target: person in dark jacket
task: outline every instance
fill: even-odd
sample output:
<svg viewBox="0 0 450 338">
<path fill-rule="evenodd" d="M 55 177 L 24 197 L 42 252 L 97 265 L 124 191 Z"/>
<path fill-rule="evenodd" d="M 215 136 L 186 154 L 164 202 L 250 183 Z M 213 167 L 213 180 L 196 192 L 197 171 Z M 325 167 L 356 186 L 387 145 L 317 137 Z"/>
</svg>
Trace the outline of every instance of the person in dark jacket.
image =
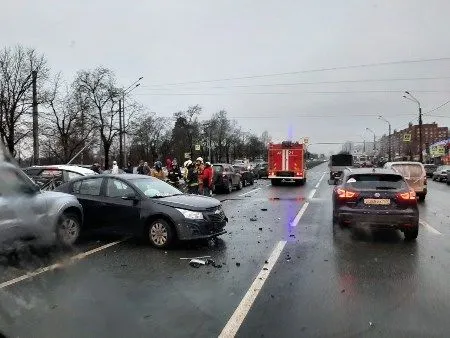
<svg viewBox="0 0 450 338">
<path fill-rule="evenodd" d="M 142 160 L 141 159 L 137 168 L 137 174 L 145 175 L 144 174 L 144 161 Z"/>
<path fill-rule="evenodd" d="M 190 161 L 187 165 L 187 170 L 186 181 L 188 188 L 188 193 L 191 194 L 198 194 L 199 192 L 198 188 L 199 190 L 198 172 L 195 164 Z"/>
<path fill-rule="evenodd" d="M 175 160 L 171 162 L 170 168 L 172 168 L 168 171 L 168 175 L 167 177 L 171 184 L 172 184 L 177 187 L 180 179 L 182 178 L 182 175 L 181 170 L 179 166 Z"/>
<path fill-rule="evenodd" d="M 124 168 L 124 172 L 129 174 L 133 174 L 133 167 L 131 163 L 132 162 L 128 162 L 126 167 Z"/>
</svg>

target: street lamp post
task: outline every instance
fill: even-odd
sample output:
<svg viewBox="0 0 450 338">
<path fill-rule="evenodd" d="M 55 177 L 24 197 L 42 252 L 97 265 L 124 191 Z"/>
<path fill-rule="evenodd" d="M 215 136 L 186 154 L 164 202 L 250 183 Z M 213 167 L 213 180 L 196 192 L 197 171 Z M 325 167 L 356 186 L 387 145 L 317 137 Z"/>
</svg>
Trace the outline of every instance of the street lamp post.
<svg viewBox="0 0 450 338">
<path fill-rule="evenodd" d="M 423 162 L 423 155 L 422 136 L 422 113 L 421 104 L 419 100 L 413 96 L 410 92 L 406 91 L 405 90 L 405 94 L 409 95 L 408 96 L 404 95 L 403 98 L 407 99 L 414 102 L 418 104 L 419 115 L 418 119 L 419 127 L 419 161 L 422 162 Z"/>
<path fill-rule="evenodd" d="M 126 145 L 125 138 L 126 134 L 125 129 L 125 96 L 127 95 L 135 89 L 140 86 L 140 82 L 144 77 L 140 77 L 128 87 L 123 91 L 121 100 L 119 100 L 119 136 L 120 140 L 119 141 L 119 164 L 121 167 L 125 165 L 127 160 L 126 151 Z"/>
<path fill-rule="evenodd" d="M 389 121 L 385 119 L 381 114 L 379 117 L 378 115 L 378 119 L 385 121 L 388 125 L 388 160 L 390 163 L 391 159 L 391 125 Z"/>
</svg>

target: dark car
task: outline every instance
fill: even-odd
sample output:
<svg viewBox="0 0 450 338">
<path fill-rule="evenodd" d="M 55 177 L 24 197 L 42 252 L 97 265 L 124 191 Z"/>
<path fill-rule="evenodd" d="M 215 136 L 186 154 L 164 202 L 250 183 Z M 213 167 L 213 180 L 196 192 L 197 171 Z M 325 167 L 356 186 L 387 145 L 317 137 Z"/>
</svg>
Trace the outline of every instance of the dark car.
<svg viewBox="0 0 450 338">
<path fill-rule="evenodd" d="M 444 182 L 442 181 L 447 181 L 447 171 L 450 170 L 450 165 L 444 165 L 437 167 L 436 171 L 433 173 L 432 178 L 433 181 Z"/>
<path fill-rule="evenodd" d="M 175 240 L 188 240 L 215 237 L 225 233 L 224 228 L 228 220 L 225 215 L 218 200 L 209 197 L 201 196 L 186 195 L 170 185 L 156 178 L 134 174 L 122 175 L 103 175 L 81 178 L 59 186 L 57 190 L 75 195 L 83 207 L 84 213 L 85 228 L 108 227 L 149 240 L 155 246 L 161 248 L 169 246 Z"/>
<path fill-rule="evenodd" d="M 252 185 L 254 184 L 254 176 L 253 172 L 246 167 L 245 166 L 233 165 L 234 170 L 241 175 L 242 186 L 243 184 L 244 188 L 247 184 Z"/>
<path fill-rule="evenodd" d="M 398 173 L 390 169 L 354 169 L 344 171 L 342 177 L 338 179 L 338 184 L 333 190 L 332 196 L 333 204 L 333 222 L 337 222 L 341 226 L 368 226 L 373 228 L 398 229 L 404 233 L 405 239 L 410 240 L 416 239 L 418 235 L 419 221 L 419 214 L 415 192 L 408 185 L 404 178 Z"/>
<path fill-rule="evenodd" d="M 228 193 L 231 193 L 234 187 L 238 190 L 242 189 L 243 184 L 242 183 L 241 174 L 234 169 L 232 165 L 219 163 L 220 164 L 213 164 L 214 178 L 213 177 L 215 191 L 222 190 Z"/>
<path fill-rule="evenodd" d="M 437 167 L 437 165 L 433 164 L 424 164 L 424 167 L 426 172 L 426 176 L 429 178 L 433 177 L 433 173 L 436 171 Z"/>
<path fill-rule="evenodd" d="M 253 172 L 256 179 L 263 178 L 268 178 L 268 163 L 266 162 L 260 162 L 262 163 L 257 163 L 253 169 Z"/>
</svg>

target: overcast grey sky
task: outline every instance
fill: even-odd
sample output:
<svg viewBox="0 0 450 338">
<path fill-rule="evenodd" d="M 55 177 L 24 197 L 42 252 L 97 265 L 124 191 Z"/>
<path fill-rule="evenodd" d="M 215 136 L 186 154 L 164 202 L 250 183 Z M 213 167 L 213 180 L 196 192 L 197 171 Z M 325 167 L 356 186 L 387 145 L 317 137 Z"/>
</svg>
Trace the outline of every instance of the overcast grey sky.
<svg viewBox="0 0 450 338">
<path fill-rule="evenodd" d="M 401 90 L 410 90 L 421 100 L 425 112 L 450 100 L 450 79 L 412 80 L 427 77 L 450 77 L 450 60 L 367 67 L 247 79 L 167 86 L 163 84 L 230 78 L 384 62 L 450 57 L 450 23 L 448 16 L 450 5 L 448 1 L 399 0 L 373 1 L 313 1 L 215 0 L 193 1 L 146 0 L 138 1 L 92 0 L 2 0 L 0 46 L 6 46 L 18 43 L 34 47 L 45 54 L 53 71 L 61 71 L 70 80 L 77 70 L 101 65 L 114 69 L 121 85 L 126 86 L 142 75 L 142 85 L 133 95 L 151 110 L 165 116 L 199 103 L 204 109 L 203 119 L 223 108 L 246 129 L 258 133 L 267 129 L 275 141 L 285 139 L 291 134 L 294 139 L 309 135 L 311 143 L 359 140 L 366 127 L 372 128 L 378 136 L 387 131 L 386 124 L 375 117 L 380 112 L 398 129 L 417 117 L 417 106 L 402 98 Z M 428 115 L 423 121 L 447 124 L 450 119 Z M 399 81 L 322 83 L 351 80 L 376 80 L 411 79 Z M 449 117 L 450 104 L 434 114 Z M 326 151 L 337 146 L 312 146 L 312 151 Z"/>
</svg>

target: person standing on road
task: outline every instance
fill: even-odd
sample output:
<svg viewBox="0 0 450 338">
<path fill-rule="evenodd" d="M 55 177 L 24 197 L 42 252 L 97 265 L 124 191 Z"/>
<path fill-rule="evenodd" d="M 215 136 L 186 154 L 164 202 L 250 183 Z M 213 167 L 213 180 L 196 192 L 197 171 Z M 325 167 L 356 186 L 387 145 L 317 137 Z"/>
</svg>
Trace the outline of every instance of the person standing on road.
<svg viewBox="0 0 450 338">
<path fill-rule="evenodd" d="M 134 173 L 133 172 L 133 167 L 131 163 L 132 162 L 128 162 L 126 168 L 124 168 L 124 172 L 130 174 Z"/>
<path fill-rule="evenodd" d="M 172 160 L 170 167 L 172 168 L 168 171 L 168 179 L 173 186 L 177 187 L 179 186 L 179 180 L 183 177 L 180 168 L 176 162 L 175 158 L 173 162 Z"/>
<path fill-rule="evenodd" d="M 187 172 L 186 181 L 188 188 L 188 193 L 191 194 L 198 194 L 199 190 L 198 189 L 199 184 L 198 183 L 198 174 L 196 166 L 189 160 L 187 164 Z"/>
<path fill-rule="evenodd" d="M 166 178 L 166 176 L 162 168 L 162 164 L 160 161 L 156 161 L 154 165 L 154 168 L 151 173 L 151 176 L 159 179 L 164 181 Z"/>
<path fill-rule="evenodd" d="M 119 174 L 119 169 L 116 161 L 113 161 L 113 165 L 112 167 L 111 174 L 115 175 Z"/>
<path fill-rule="evenodd" d="M 210 162 L 206 162 L 202 177 L 203 181 L 203 195 L 206 196 L 210 196 L 212 195 L 213 181 L 213 169 Z"/>
<path fill-rule="evenodd" d="M 145 175 L 144 174 L 144 161 L 142 160 L 141 159 L 137 168 L 137 174 Z"/>
<path fill-rule="evenodd" d="M 146 175 L 150 176 L 151 174 L 151 169 L 147 162 L 144 162 L 143 167 L 143 175 Z"/>
<path fill-rule="evenodd" d="M 203 158 L 199 157 L 196 160 L 196 169 L 198 177 L 198 194 L 202 195 L 203 193 L 203 173 L 204 169 Z"/>
</svg>

